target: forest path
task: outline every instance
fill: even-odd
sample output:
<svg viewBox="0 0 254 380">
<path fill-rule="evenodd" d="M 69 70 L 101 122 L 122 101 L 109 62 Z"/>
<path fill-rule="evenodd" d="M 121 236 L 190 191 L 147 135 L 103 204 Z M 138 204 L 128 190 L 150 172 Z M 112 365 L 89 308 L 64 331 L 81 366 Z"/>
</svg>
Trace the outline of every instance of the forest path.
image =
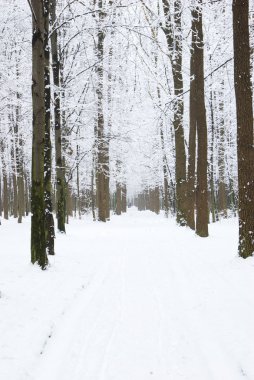
<svg viewBox="0 0 254 380">
<path fill-rule="evenodd" d="M 223 251 L 220 265 L 217 255 L 213 261 L 213 250 L 219 247 L 213 244 L 213 238 L 199 239 L 190 231 L 176 227 L 174 223 L 147 213 L 146 217 L 132 210 L 129 215 L 114 220 L 114 225 L 99 226 L 99 236 L 94 235 L 93 244 L 88 247 L 100 253 L 101 262 L 97 261 L 91 282 L 80 294 L 60 320 L 41 358 L 38 379 L 57 380 L 170 380 L 187 379 L 222 380 L 253 379 L 249 373 L 250 369 L 246 363 L 250 353 L 246 346 L 250 332 L 244 323 L 251 315 L 245 316 L 246 304 L 252 299 L 234 279 L 234 265 L 225 274 L 223 268 Z M 85 237 L 82 244 L 75 244 L 75 249 L 86 250 Z M 225 250 L 225 243 L 220 249 Z"/>
<path fill-rule="evenodd" d="M 254 258 L 243 260 L 237 257 L 237 221 L 233 219 L 210 225 L 210 236 L 206 239 L 198 238 L 190 229 L 177 227 L 174 220 L 155 215 L 150 212 L 138 212 L 131 208 L 127 214 L 120 217 L 113 216 L 109 223 L 94 223 L 89 216 L 82 220 L 71 219 L 66 235 L 57 234 L 56 243 L 56 256 L 50 257 L 51 265 L 48 271 L 43 271 L 29 263 L 29 248 L 30 222 L 28 218 L 19 226 L 14 219 L 1 225 L 0 275 L 0 379 L 9 380 L 229 380 L 254 380 L 254 296 Z"/>
</svg>

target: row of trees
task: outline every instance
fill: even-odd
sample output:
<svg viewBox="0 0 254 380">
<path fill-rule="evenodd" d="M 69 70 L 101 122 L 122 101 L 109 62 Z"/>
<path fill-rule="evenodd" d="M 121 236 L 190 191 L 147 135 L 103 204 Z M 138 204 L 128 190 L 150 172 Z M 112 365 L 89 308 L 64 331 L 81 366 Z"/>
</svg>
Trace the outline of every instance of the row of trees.
<svg viewBox="0 0 254 380">
<path fill-rule="evenodd" d="M 208 237 L 208 223 L 236 212 L 239 203 L 240 227 L 239 254 L 245 258 L 253 253 L 253 181 L 251 177 L 253 138 L 252 85 L 250 73 L 252 36 L 253 30 L 248 26 L 251 16 L 248 1 L 233 1 L 233 13 L 231 1 L 218 2 L 151 0 L 140 0 L 134 4 L 124 0 L 90 0 L 85 4 L 79 1 L 57 0 L 12 0 L 12 9 L 7 9 L 3 32 L 12 37 L 9 41 L 2 39 L 1 74 L 9 70 L 9 83 L 1 76 L 2 99 L 1 120 L 1 201 L 5 219 L 9 213 L 21 217 L 32 210 L 32 262 L 37 262 L 43 268 L 47 267 L 48 254 L 54 254 L 54 226 L 53 211 L 56 211 L 58 231 L 65 232 L 65 223 L 73 212 L 80 217 L 83 211 L 91 211 L 95 220 L 108 221 L 111 209 L 118 215 L 126 211 L 127 200 L 141 209 L 149 209 L 157 213 L 163 208 L 166 216 L 173 212 L 179 224 L 194 229 L 199 236 Z M 32 105 L 29 96 L 29 73 L 32 69 Z M 32 44 L 27 41 L 31 19 L 33 26 Z M 26 143 L 33 134 L 32 155 Z M 32 118 L 33 130 L 26 128 Z M 24 14 L 23 23 L 19 23 L 21 16 L 21 9 Z M 238 150 L 238 174 L 237 172 L 236 149 Z M 18 37 L 13 31 L 20 28 Z M 27 58 L 32 53 L 32 64 Z M 9 86 L 15 80 L 16 86 Z M 239 192 L 237 182 L 239 176 Z"/>
</svg>

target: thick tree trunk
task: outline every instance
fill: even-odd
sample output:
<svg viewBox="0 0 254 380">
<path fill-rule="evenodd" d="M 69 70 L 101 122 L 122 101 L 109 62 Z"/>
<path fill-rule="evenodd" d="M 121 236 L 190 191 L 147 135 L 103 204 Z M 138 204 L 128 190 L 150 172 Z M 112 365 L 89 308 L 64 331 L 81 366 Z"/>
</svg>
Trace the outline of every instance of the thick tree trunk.
<svg viewBox="0 0 254 380">
<path fill-rule="evenodd" d="M 252 92 L 252 88 L 250 70 L 250 52 L 249 29 L 249 5 L 248 0 L 233 0 L 233 28 L 234 50 L 234 74 L 237 118 L 237 145 L 238 167 L 239 203 L 239 256 L 246 258 L 253 255 L 254 249 L 254 172 L 253 123 L 253 115 Z"/>
<path fill-rule="evenodd" d="M 174 88 L 174 94 L 175 98 L 174 107 L 174 118 L 173 123 L 175 135 L 175 152 L 176 156 L 175 161 L 176 195 L 176 202 L 177 222 L 182 226 L 186 225 L 187 216 L 186 175 L 186 156 L 184 139 L 183 118 L 184 105 L 183 100 L 183 87 L 182 64 L 182 39 L 181 16 L 181 1 L 177 0 L 174 1 L 174 23 L 172 23 L 171 18 L 170 4 L 168 0 L 163 0 L 163 8 L 166 21 L 166 25 L 164 31 L 166 38 L 169 51 L 169 55 L 171 60 Z M 174 28 L 175 34 L 173 31 L 173 24 Z"/>
<path fill-rule="evenodd" d="M 50 0 L 44 0 L 44 68 L 45 90 L 45 159 L 44 163 L 45 173 L 44 177 L 45 195 L 45 219 L 46 247 L 48 255 L 54 255 L 54 239 L 55 237 L 53 211 L 52 202 L 51 169 L 52 171 L 51 154 L 52 149 L 51 146 L 51 114 L 50 110 L 51 106 L 50 72 L 50 59 L 49 36 L 49 4 Z"/>
<path fill-rule="evenodd" d="M 31 4 L 33 11 L 33 27 L 32 50 L 32 93 L 33 115 L 33 133 L 32 156 L 32 178 L 31 201 L 31 209 L 32 213 L 31 224 L 31 259 L 32 263 L 37 263 L 43 269 L 47 268 L 48 260 L 46 250 L 45 227 L 45 206 L 44 183 L 44 165 L 45 131 L 45 104 L 44 100 L 45 96 L 44 69 L 44 32 L 43 1 L 31 0 Z"/>
<path fill-rule="evenodd" d="M 200 6 L 193 11 L 193 17 L 195 21 L 196 39 L 194 47 L 195 61 L 195 75 L 194 84 L 195 88 L 196 110 L 197 132 L 197 180 L 196 203 L 197 212 L 196 223 L 196 234 L 203 237 L 208 237 L 208 223 L 209 219 L 208 202 L 207 175 L 207 136 L 206 113 L 205 105 L 204 82 L 204 64 L 203 41 L 202 10 Z M 198 1 L 202 4 L 202 0 Z"/>
</svg>

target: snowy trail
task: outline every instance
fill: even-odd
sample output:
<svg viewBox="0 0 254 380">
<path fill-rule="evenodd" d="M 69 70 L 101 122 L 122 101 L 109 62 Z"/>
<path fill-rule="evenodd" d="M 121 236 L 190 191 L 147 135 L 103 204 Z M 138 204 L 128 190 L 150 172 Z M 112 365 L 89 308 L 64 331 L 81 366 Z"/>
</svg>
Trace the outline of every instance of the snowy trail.
<svg viewBox="0 0 254 380">
<path fill-rule="evenodd" d="M 254 259 L 243 261 L 234 255 L 236 248 L 236 239 L 232 239 L 232 233 L 236 234 L 236 223 L 231 221 L 211 226 L 211 238 L 199 239 L 189 230 L 176 227 L 174 222 L 148 213 L 139 213 L 131 210 L 129 214 L 120 218 L 114 217 L 112 222 L 105 225 L 77 222 L 70 237 L 60 237 L 58 249 L 63 252 L 63 260 L 71 258 L 65 252 L 75 238 L 72 251 L 80 253 L 73 258 L 72 272 L 78 264 L 76 291 L 74 297 L 69 296 L 61 313 L 57 310 L 55 320 L 49 318 L 52 327 L 40 354 L 32 358 L 33 362 L 24 374 L 10 377 L 10 380 L 147 380 L 151 379 L 160 380 L 227 380 L 254 379 L 254 323 L 254 302 L 253 298 L 254 278 Z M 64 292 L 69 285 L 62 283 Z M 60 265 L 55 258 L 55 268 Z"/>
</svg>

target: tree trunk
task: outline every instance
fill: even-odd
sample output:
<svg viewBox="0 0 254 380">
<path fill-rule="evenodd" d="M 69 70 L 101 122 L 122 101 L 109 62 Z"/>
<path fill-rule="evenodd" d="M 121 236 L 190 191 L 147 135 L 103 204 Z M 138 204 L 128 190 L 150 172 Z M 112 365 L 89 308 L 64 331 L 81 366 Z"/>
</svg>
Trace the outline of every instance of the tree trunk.
<svg viewBox="0 0 254 380">
<path fill-rule="evenodd" d="M 156 186 L 154 190 L 154 212 L 157 214 L 161 213 L 160 212 L 160 191 L 159 186 Z"/>
<path fill-rule="evenodd" d="M 210 93 L 210 106 L 211 126 L 211 148 L 209 164 L 210 164 L 209 172 L 210 176 L 210 193 L 211 191 L 210 198 L 211 205 L 212 221 L 213 223 L 217 221 L 218 219 L 218 215 L 216 199 L 215 193 L 214 178 L 214 115 L 213 106 L 214 108 L 213 101 L 213 92 L 211 88 Z"/>
<path fill-rule="evenodd" d="M 31 259 L 32 263 L 37 263 L 43 269 L 47 268 L 48 260 L 46 252 L 45 227 L 45 207 L 44 184 L 44 159 L 45 137 L 45 104 L 44 100 L 45 96 L 44 69 L 44 28 L 43 1 L 31 0 L 31 4 L 33 12 L 32 17 L 33 21 L 32 56 L 32 94 L 33 116 L 33 132 L 32 155 L 32 177 L 31 200 L 31 209 L 32 213 L 31 224 Z"/>
<path fill-rule="evenodd" d="M 107 209 L 108 172 L 108 148 L 105 133 L 104 123 L 103 104 L 103 91 L 104 87 L 103 80 L 103 70 L 104 48 L 105 31 L 103 29 L 103 22 L 104 18 L 103 7 L 103 0 L 98 0 L 99 17 L 98 38 L 97 55 L 98 59 L 97 70 L 97 81 L 98 79 L 97 88 L 98 109 L 97 124 L 98 155 L 97 172 L 97 189 L 98 211 L 98 220 L 101 221 L 106 222 L 108 214 Z"/>
<path fill-rule="evenodd" d="M 55 133 L 55 149 L 56 171 L 56 193 L 57 213 L 56 211 L 57 219 L 57 228 L 60 232 L 65 233 L 65 208 L 66 200 L 65 179 L 65 175 L 63 162 L 62 155 L 62 135 L 61 112 L 61 107 L 60 84 L 60 63 L 58 51 L 58 39 L 57 30 L 54 30 L 51 36 L 52 62 L 53 75 L 54 89 L 54 111 Z M 53 26 L 56 21 L 56 0 L 50 0 L 50 6 L 51 22 Z"/>
<path fill-rule="evenodd" d="M 11 149 L 11 157 L 12 175 L 13 194 L 13 214 L 14 218 L 17 218 L 18 216 L 18 199 L 17 180 L 16 170 L 15 159 L 15 133 L 13 133 L 13 139 Z M 12 122 L 14 122 L 13 119 Z"/>
<path fill-rule="evenodd" d="M 196 21 L 195 23 L 196 37 L 194 48 L 195 60 L 195 76 L 194 83 L 195 87 L 196 109 L 197 133 L 197 180 L 196 203 L 197 210 L 196 227 L 196 234 L 202 237 L 208 237 L 208 223 L 209 219 L 208 202 L 207 175 L 207 136 L 206 113 L 205 105 L 204 82 L 204 65 L 203 42 L 202 11 L 201 7 L 197 7 L 193 12 L 193 16 Z M 202 0 L 198 1 L 202 4 Z"/>
<path fill-rule="evenodd" d="M 18 223 L 22 223 L 22 218 L 24 215 L 24 206 L 25 198 L 24 182 L 23 153 L 24 155 L 23 148 L 23 141 L 22 136 L 19 129 L 21 120 L 21 111 L 20 107 L 21 95 L 18 91 L 16 95 L 17 99 L 16 112 L 16 121 L 14 125 L 14 129 L 16 157 L 17 182 L 18 196 L 17 202 L 18 204 Z M 18 65 L 17 63 L 16 73 L 18 81 L 19 75 L 19 69 Z"/>
<path fill-rule="evenodd" d="M 77 150 L 77 156 L 76 173 L 77 191 L 77 195 L 76 200 L 77 200 L 76 204 L 76 208 L 78 213 L 78 218 L 81 219 L 81 207 L 80 190 L 80 182 L 79 165 L 79 146 L 78 143 L 76 148 Z"/>
<path fill-rule="evenodd" d="M 254 172 L 253 123 L 252 87 L 250 71 L 250 52 L 249 29 L 249 7 L 248 0 L 233 0 L 233 29 L 234 51 L 234 75 L 236 102 L 237 120 L 237 146 L 238 168 L 239 204 L 239 243 L 238 250 L 241 257 L 246 258 L 253 255 L 254 249 Z"/>
<path fill-rule="evenodd" d="M 182 64 L 182 39 L 181 16 L 182 11 L 181 6 L 181 1 L 177 0 L 174 1 L 174 24 L 171 20 L 170 4 L 168 0 L 163 0 L 163 8 L 166 21 L 166 25 L 164 31 L 166 38 L 169 51 L 169 55 L 171 60 L 172 71 L 174 86 L 174 94 L 175 98 L 174 105 L 174 118 L 173 122 L 175 137 L 175 152 L 176 156 L 175 161 L 176 195 L 176 202 L 177 222 L 182 226 L 186 225 L 187 213 L 186 180 L 186 156 L 184 139 L 183 118 L 184 105 L 183 100 L 183 87 Z M 173 31 L 173 24 L 174 28 L 175 34 Z"/>
<path fill-rule="evenodd" d="M 31 204 L 30 187 L 30 183 L 28 174 L 25 172 L 24 172 L 25 190 L 25 215 L 28 216 L 31 210 Z"/>
<path fill-rule="evenodd" d="M 121 209 L 122 213 L 126 213 L 127 211 L 127 189 L 126 184 L 123 184 L 122 187 L 122 207 Z"/>
<path fill-rule="evenodd" d="M 45 173 L 44 177 L 45 195 L 45 221 L 46 247 L 48 255 L 54 255 L 54 240 L 55 236 L 52 200 L 51 169 L 52 171 L 51 154 L 52 149 L 51 146 L 51 114 L 50 110 L 51 106 L 51 100 L 50 77 L 50 59 L 49 36 L 49 0 L 44 0 L 44 69 L 45 91 L 45 159 L 44 163 Z"/>
<path fill-rule="evenodd" d="M 196 109 L 197 105 L 196 102 L 197 102 L 195 94 L 195 81 L 193 77 L 195 74 L 195 58 L 195 36 L 196 32 L 195 27 L 196 20 L 192 17 L 192 45 L 191 49 L 190 70 L 190 75 L 191 79 L 190 84 L 190 90 L 189 113 L 189 138 L 188 161 L 188 183 L 187 181 L 188 190 L 187 224 L 191 229 L 195 230 L 195 180 L 196 158 L 196 137 L 197 125 L 196 127 L 197 120 Z"/>
<path fill-rule="evenodd" d="M 219 111 L 220 115 L 219 122 L 219 127 L 218 158 L 219 179 L 218 192 L 218 210 L 220 214 L 223 218 L 227 218 L 227 197 L 226 193 L 225 174 L 225 136 L 224 113 L 223 93 L 224 87 L 224 80 L 221 85 L 222 91 L 219 95 Z"/>
<path fill-rule="evenodd" d="M 8 191 L 8 179 L 7 174 L 5 171 L 3 174 L 3 203 L 4 219 L 8 220 L 9 218 L 9 208 Z"/>
<path fill-rule="evenodd" d="M 120 183 L 118 182 L 117 181 L 116 188 L 116 215 L 121 215 L 122 209 L 122 187 Z"/>
</svg>

